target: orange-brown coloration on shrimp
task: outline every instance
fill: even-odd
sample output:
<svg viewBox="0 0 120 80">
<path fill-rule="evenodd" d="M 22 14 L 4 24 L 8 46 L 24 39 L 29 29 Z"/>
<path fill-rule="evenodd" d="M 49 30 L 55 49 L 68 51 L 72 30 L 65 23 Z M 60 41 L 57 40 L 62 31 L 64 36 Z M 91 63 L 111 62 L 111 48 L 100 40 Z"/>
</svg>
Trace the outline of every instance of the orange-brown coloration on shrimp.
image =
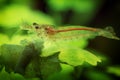
<svg viewBox="0 0 120 80">
<path fill-rule="evenodd" d="M 92 28 L 70 28 L 62 30 L 56 30 L 50 27 L 46 27 L 45 29 L 47 33 L 47 34 L 52 35 L 54 35 L 56 33 L 65 32 L 78 30 L 83 30 L 94 31 L 94 32 L 98 31 L 98 29 Z"/>
</svg>

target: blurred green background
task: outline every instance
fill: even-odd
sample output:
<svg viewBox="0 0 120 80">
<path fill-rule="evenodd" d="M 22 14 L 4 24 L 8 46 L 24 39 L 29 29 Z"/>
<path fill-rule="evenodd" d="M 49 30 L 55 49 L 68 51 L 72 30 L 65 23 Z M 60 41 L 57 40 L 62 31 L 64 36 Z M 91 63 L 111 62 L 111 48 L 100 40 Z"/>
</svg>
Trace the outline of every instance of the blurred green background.
<svg viewBox="0 0 120 80">
<path fill-rule="evenodd" d="M 17 44 L 23 39 L 27 37 L 22 34 L 25 34 L 27 32 L 22 32 L 21 35 L 17 35 L 15 34 L 21 25 L 25 23 L 31 24 L 34 22 L 36 22 L 40 24 L 50 24 L 58 26 L 67 25 L 79 25 L 92 27 L 99 28 L 103 28 L 107 26 L 113 26 L 118 37 L 120 37 L 120 1 L 118 0 L 0 0 L 0 45 L 4 44 L 5 43 Z M 120 61 L 119 57 L 120 55 L 120 41 L 112 40 L 106 38 L 100 37 L 95 38 L 97 39 L 91 40 L 90 39 L 87 49 L 94 50 L 101 52 L 102 55 L 105 55 L 110 58 L 109 59 L 110 64 L 108 65 L 120 65 L 119 61 Z M 98 76 L 106 74 L 98 73 L 101 75 L 96 75 L 97 72 L 90 72 L 91 75 L 87 75 L 88 77 L 91 76 L 91 79 L 88 80 L 93 80 L 92 77 L 93 76 L 95 75 Z M 113 78 L 117 79 L 120 77 L 111 74 L 109 74 L 113 76 Z M 84 73 L 82 78 L 85 80 Z M 103 78 L 99 79 L 102 80 L 102 79 Z M 108 80 L 110 79 L 105 79 Z"/>
</svg>

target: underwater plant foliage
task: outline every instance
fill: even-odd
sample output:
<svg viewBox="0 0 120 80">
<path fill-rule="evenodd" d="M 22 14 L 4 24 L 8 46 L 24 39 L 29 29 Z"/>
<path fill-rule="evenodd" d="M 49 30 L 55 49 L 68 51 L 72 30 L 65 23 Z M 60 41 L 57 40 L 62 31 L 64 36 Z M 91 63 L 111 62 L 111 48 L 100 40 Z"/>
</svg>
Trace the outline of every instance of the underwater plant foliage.
<svg viewBox="0 0 120 80">
<path fill-rule="evenodd" d="M 37 36 L 36 32 L 34 30 L 23 28 L 19 29 L 18 27 L 23 23 L 22 27 L 28 23 L 38 22 L 40 24 L 49 24 L 47 25 L 56 24 L 56 23 L 62 25 L 62 15 L 60 15 L 60 11 L 67 11 L 71 10 L 75 13 L 73 18 L 68 20 L 70 20 L 69 25 L 71 22 L 75 23 L 84 24 L 90 21 L 93 16 L 97 11 L 97 5 L 100 5 L 101 0 L 96 1 L 88 0 L 69 0 L 69 2 L 66 0 L 50 0 L 46 1 L 47 5 L 52 9 L 47 11 L 51 14 L 48 14 L 44 13 L 41 11 L 32 10 L 27 6 L 29 5 L 21 5 L 21 3 L 27 4 L 30 3 L 35 3 L 31 0 L 11 0 L 13 1 L 17 3 L 18 4 L 14 4 L 6 6 L 2 9 L 0 11 L 0 80 L 77 80 L 84 75 L 88 80 L 115 80 L 110 77 L 111 76 L 106 74 L 102 71 L 96 69 L 97 66 L 101 66 L 105 68 L 107 63 L 106 63 L 108 59 L 106 56 L 102 56 L 96 52 L 94 50 L 93 52 L 86 49 L 90 39 L 94 39 L 98 36 L 100 36 L 111 39 L 119 40 L 112 28 L 113 27 L 106 27 L 105 29 L 101 29 L 97 32 L 85 31 L 87 30 L 79 31 L 75 31 L 75 33 L 67 32 L 67 36 L 71 36 L 70 40 L 68 39 L 60 40 L 56 41 L 48 39 L 45 40 Z M 119 66 L 109 66 L 106 71 L 106 73 L 113 74 L 116 76 L 120 76 Z M 65 26 L 61 28 L 55 26 L 55 29 L 64 29 L 64 27 L 68 28 L 75 27 L 75 28 L 79 27 L 83 28 L 84 27 L 89 28 L 85 26 Z M 64 33 L 60 33 L 62 34 L 55 35 L 55 37 L 62 37 L 60 36 L 66 37 Z M 6 0 L 1 0 L 1 2 L 8 1 Z M 5 4 L 1 3 L 0 3 L 2 7 Z M 77 38 L 73 38 L 78 34 Z M 81 13 L 82 16 L 77 15 Z M 82 19 L 78 19 L 79 16 Z M 50 15 L 55 15 L 51 17 L 50 16 Z M 56 22 L 53 20 L 56 19 Z M 53 12 L 50 11 L 52 10 Z"/>
<path fill-rule="evenodd" d="M 30 34 L 32 33 L 28 33 L 30 38 L 23 40 L 21 40 L 21 44 L 2 44 L 0 47 L 0 61 L 1 67 L 0 78 L 6 80 L 29 80 L 51 80 L 55 79 L 59 80 L 59 78 L 63 77 L 63 80 L 67 79 L 74 80 L 74 77 L 70 76 L 74 71 L 74 69 L 75 67 L 85 65 L 83 64 L 87 63 L 93 66 L 96 66 L 98 62 L 102 62 L 101 61 L 100 57 L 86 50 L 82 47 L 78 46 L 80 45 L 79 42 L 80 42 L 79 39 L 75 39 L 75 40 L 78 44 L 78 45 L 71 44 L 74 40 L 74 39 L 70 40 L 67 44 L 62 44 L 65 42 L 63 41 L 58 41 L 54 42 L 46 39 L 41 39 L 39 35 L 38 37 L 35 33 L 37 33 L 33 31 L 33 35 Z M 108 30 L 108 28 L 106 29 L 100 29 L 98 30 L 100 31 L 96 32 L 83 31 L 78 34 L 80 34 L 85 33 L 83 34 L 88 34 L 88 36 L 84 35 L 81 36 L 83 40 L 84 39 L 87 40 L 90 38 L 94 38 L 97 36 L 101 36 L 113 39 L 118 39 L 120 38 L 116 37 L 114 33 Z M 66 68 L 66 67 L 68 67 L 68 71 Z M 7 75 L 6 76 L 6 77 L 3 76 Z M 34 36 L 34 40 L 33 38 Z M 66 71 L 64 70 L 66 69 Z"/>
</svg>

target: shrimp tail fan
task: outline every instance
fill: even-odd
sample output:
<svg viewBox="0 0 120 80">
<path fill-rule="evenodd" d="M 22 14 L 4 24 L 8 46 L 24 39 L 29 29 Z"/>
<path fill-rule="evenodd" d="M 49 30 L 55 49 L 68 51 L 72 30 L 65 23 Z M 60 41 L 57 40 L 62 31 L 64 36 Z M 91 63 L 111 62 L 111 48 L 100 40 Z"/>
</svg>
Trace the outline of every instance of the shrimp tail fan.
<svg viewBox="0 0 120 80">
<path fill-rule="evenodd" d="M 120 40 L 120 38 L 116 36 L 116 35 L 113 28 L 110 26 L 108 26 L 104 29 L 100 29 L 100 31 L 98 32 L 100 36 L 102 36 L 108 38 L 119 40 Z"/>
</svg>

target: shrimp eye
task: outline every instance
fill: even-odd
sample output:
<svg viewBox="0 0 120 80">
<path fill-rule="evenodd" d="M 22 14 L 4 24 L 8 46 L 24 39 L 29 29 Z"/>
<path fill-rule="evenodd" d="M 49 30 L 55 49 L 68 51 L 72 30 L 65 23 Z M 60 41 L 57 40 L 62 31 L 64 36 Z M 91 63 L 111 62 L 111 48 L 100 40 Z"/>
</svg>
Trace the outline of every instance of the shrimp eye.
<svg viewBox="0 0 120 80">
<path fill-rule="evenodd" d="M 39 26 L 35 26 L 35 29 L 39 29 Z"/>
<path fill-rule="evenodd" d="M 33 25 L 35 28 L 35 29 L 39 29 L 40 28 L 38 24 L 34 22 Z"/>
</svg>

